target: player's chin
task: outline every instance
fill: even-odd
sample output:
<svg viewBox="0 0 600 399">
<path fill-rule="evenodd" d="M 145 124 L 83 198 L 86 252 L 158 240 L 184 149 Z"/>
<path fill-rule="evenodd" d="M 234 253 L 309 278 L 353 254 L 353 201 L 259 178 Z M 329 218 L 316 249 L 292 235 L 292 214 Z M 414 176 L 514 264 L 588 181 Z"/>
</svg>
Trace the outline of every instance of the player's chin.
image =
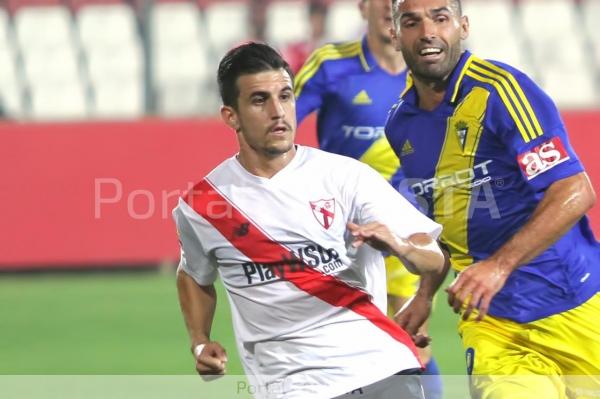
<svg viewBox="0 0 600 399">
<path fill-rule="evenodd" d="M 292 150 L 294 144 L 291 138 L 286 139 L 282 138 L 280 139 L 270 140 L 265 149 L 268 154 L 275 155 L 279 155 L 284 154 Z"/>
</svg>

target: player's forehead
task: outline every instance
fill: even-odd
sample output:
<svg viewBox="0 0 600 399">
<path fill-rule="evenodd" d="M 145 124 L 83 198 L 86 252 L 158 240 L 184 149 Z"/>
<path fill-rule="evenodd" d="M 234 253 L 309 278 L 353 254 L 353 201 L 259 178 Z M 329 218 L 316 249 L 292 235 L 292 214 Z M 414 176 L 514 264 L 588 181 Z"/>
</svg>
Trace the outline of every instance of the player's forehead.
<svg viewBox="0 0 600 399">
<path fill-rule="evenodd" d="M 456 12 L 456 2 L 453 0 L 398 0 L 397 9 L 397 13 L 399 16 L 417 14 L 428 14 L 434 12 L 443 12 L 444 10 L 448 10 L 453 13 Z"/>
<path fill-rule="evenodd" d="M 249 96 L 257 92 L 277 93 L 287 89 L 293 89 L 293 81 L 291 77 L 285 69 L 281 68 L 282 69 L 269 70 L 258 72 L 259 73 L 246 74 L 239 76 L 237 83 L 240 94 L 241 97 Z"/>
</svg>

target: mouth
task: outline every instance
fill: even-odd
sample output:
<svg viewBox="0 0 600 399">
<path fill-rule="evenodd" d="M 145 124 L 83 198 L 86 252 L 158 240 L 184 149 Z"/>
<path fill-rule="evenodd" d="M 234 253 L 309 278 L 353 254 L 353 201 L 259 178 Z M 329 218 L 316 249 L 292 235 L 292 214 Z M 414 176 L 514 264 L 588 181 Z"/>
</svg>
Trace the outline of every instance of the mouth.
<svg viewBox="0 0 600 399">
<path fill-rule="evenodd" d="M 287 133 L 290 129 L 284 124 L 279 124 L 274 126 L 269 130 L 270 135 L 271 134 L 276 135 L 283 135 Z"/>
<path fill-rule="evenodd" d="M 440 60 L 442 57 L 443 52 L 444 52 L 442 48 L 429 46 L 431 47 L 426 47 L 419 50 L 418 54 L 423 60 L 433 62 Z"/>
</svg>

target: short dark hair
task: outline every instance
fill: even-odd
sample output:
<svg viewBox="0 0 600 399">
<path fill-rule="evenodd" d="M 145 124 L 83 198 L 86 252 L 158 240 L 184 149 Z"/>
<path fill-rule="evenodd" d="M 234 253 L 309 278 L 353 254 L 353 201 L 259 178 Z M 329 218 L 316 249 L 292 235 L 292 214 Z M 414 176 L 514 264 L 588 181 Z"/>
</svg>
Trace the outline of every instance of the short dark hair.
<svg viewBox="0 0 600 399">
<path fill-rule="evenodd" d="M 452 3 L 454 3 L 458 10 L 459 14 L 459 16 L 462 16 L 462 7 L 461 0 L 451 0 Z M 392 5 L 394 17 L 395 17 L 395 13 L 396 7 L 397 7 L 400 0 L 392 0 Z"/>
<path fill-rule="evenodd" d="M 275 49 L 265 44 L 253 42 L 248 42 L 232 49 L 227 53 L 219 63 L 217 80 L 222 101 L 224 105 L 237 108 L 237 99 L 239 95 L 239 89 L 237 85 L 238 78 L 243 75 L 252 74 L 273 70 L 284 69 L 293 81 L 293 74 L 289 65 Z"/>
</svg>

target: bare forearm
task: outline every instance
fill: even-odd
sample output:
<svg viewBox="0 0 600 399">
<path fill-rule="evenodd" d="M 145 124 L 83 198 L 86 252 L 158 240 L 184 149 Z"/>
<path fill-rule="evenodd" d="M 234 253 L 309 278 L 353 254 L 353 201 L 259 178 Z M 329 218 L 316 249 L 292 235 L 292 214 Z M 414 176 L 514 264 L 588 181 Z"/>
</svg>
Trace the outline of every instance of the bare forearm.
<svg viewBox="0 0 600 399">
<path fill-rule="evenodd" d="M 210 333 L 216 305 L 216 292 L 213 285 L 207 286 L 199 286 L 194 279 L 182 270 L 178 270 L 177 275 L 177 286 L 180 305 L 188 333 L 191 340 L 192 348 L 199 344 L 208 342 L 210 339 Z"/>
<path fill-rule="evenodd" d="M 419 287 L 417 291 L 416 295 L 422 296 L 430 301 L 443 283 L 447 275 L 450 268 L 449 256 L 444 250 L 444 264 L 441 270 L 437 272 L 432 273 L 428 273 L 422 274 L 419 283 Z"/>
<path fill-rule="evenodd" d="M 424 233 L 412 234 L 408 239 L 402 239 L 398 238 L 389 246 L 395 256 L 400 258 L 410 271 L 414 273 L 423 275 L 430 274 L 440 274 L 443 270 L 445 261 L 441 250 L 436 242 L 431 237 Z"/>
<path fill-rule="evenodd" d="M 569 230 L 593 205 L 595 201 L 595 194 L 586 174 L 582 173 L 556 182 L 550 186 L 529 221 L 504 245 L 491 257 L 504 270 L 510 272 L 519 266 L 530 261 L 545 250 Z"/>
</svg>

